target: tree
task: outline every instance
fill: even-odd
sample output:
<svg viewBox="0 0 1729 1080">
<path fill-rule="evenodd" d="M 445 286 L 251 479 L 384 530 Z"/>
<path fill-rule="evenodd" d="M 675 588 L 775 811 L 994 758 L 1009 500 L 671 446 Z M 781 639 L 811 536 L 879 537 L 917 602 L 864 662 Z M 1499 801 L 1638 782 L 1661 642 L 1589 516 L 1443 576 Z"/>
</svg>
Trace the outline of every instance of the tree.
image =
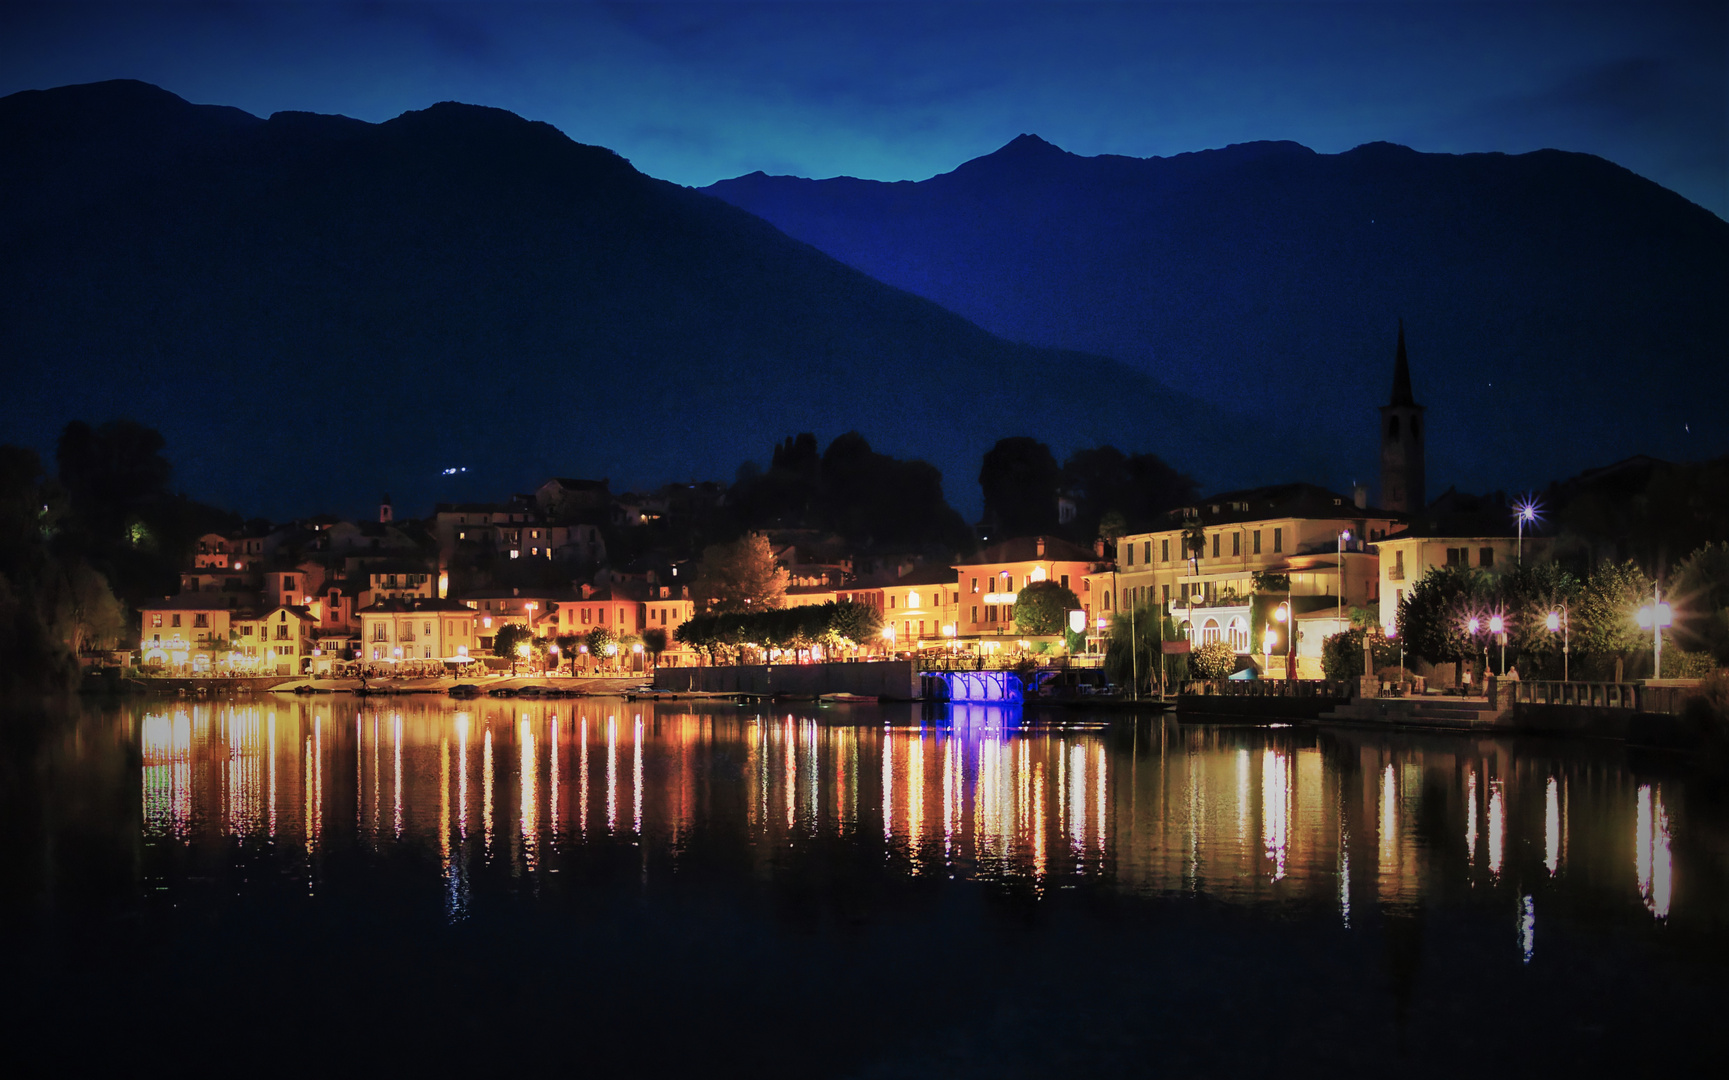
<svg viewBox="0 0 1729 1080">
<path fill-rule="evenodd" d="M 1593 569 L 1581 592 L 1578 604 L 1571 610 L 1572 638 L 1577 649 L 1605 663 L 1615 658 L 1627 659 L 1651 641 L 1649 631 L 1642 630 L 1636 623 L 1637 609 L 1651 600 L 1653 583 L 1632 560 L 1619 564 L 1605 560 Z"/>
<path fill-rule="evenodd" d="M 522 653 L 522 646 L 527 645 L 533 636 L 525 626 L 513 623 L 507 623 L 499 628 L 493 640 L 493 652 L 495 656 L 508 657 L 512 665 L 512 674 L 516 674 L 516 667 Z"/>
<path fill-rule="evenodd" d="M 1166 686 L 1179 685 L 1189 677 L 1189 654 L 1163 654 L 1162 642 L 1183 640 L 1184 635 L 1176 621 L 1164 615 L 1160 605 L 1139 604 L 1127 611 L 1119 611 L 1112 618 L 1109 625 L 1104 666 L 1113 681 L 1124 684 L 1138 681 L 1138 689 L 1149 690 L 1158 684 L 1159 666 L 1163 665 Z"/>
<path fill-rule="evenodd" d="M 1462 660 L 1477 655 L 1481 643 L 1470 635 L 1467 626 L 1472 614 L 1485 617 L 1494 597 L 1489 579 L 1480 571 L 1467 567 L 1433 567 L 1413 585 L 1399 606 L 1397 628 L 1407 651 L 1433 664 Z"/>
<path fill-rule="evenodd" d="M 1677 565 L 1671 577 L 1670 600 L 1676 614 L 1677 636 L 1686 647 L 1711 653 L 1719 663 L 1729 663 L 1729 543 L 1705 543 Z"/>
<path fill-rule="evenodd" d="M 1198 498 L 1195 481 L 1152 454 L 1126 455 L 1111 445 L 1075 450 L 1063 464 L 1060 483 L 1063 490 L 1076 498 L 1076 515 L 1068 530 L 1071 538 L 1088 543 L 1095 535 L 1113 539 L 1128 531 L 1128 522 L 1143 523 L 1171 508 L 1192 503 Z M 1107 519 L 1123 524 L 1116 532 L 1107 531 Z"/>
<path fill-rule="evenodd" d="M 850 601 L 841 601 L 824 607 L 829 609 L 827 635 L 835 642 L 855 649 L 879 641 L 883 623 L 879 612 L 871 606 Z"/>
<path fill-rule="evenodd" d="M 1194 650 L 1191 662 L 1197 675 L 1205 679 L 1221 679 L 1227 677 L 1236 669 L 1236 654 L 1229 644 L 1221 640 L 1205 644 Z"/>
<path fill-rule="evenodd" d="M 585 641 L 589 654 L 600 664 L 605 665 L 607 661 L 616 656 L 618 649 L 618 640 L 607 627 L 596 626 L 587 633 Z"/>
<path fill-rule="evenodd" d="M 1080 600 L 1071 590 L 1054 581 L 1037 581 L 1020 589 L 1011 613 L 1011 619 L 1019 633 L 1030 635 L 1052 635 L 1062 632 L 1067 626 L 1068 612 L 1081 609 Z"/>
<path fill-rule="evenodd" d="M 778 566 L 766 536 L 750 533 L 729 544 L 712 545 L 704 550 L 692 590 L 708 611 L 720 613 L 758 611 L 782 607 L 789 576 L 787 569 Z"/>
<path fill-rule="evenodd" d="M 1325 676 L 1329 679 L 1346 679 L 1363 676 L 1363 655 L 1365 634 L 1369 635 L 1376 672 L 1399 661 L 1399 648 L 1382 634 L 1378 627 L 1358 627 L 1328 636 L 1323 642 L 1322 663 Z"/>
<path fill-rule="evenodd" d="M 582 639 L 576 634 L 562 634 L 556 637 L 555 642 L 558 647 L 560 657 L 570 665 L 573 675 L 576 671 L 576 660 L 578 649 Z"/>
<path fill-rule="evenodd" d="M 1048 446 L 1030 437 L 1011 437 L 1000 440 L 985 454 L 978 479 L 983 492 L 984 518 L 994 537 L 1000 539 L 1054 532 L 1057 525 L 1057 505 L 1060 471 Z"/>
<path fill-rule="evenodd" d="M 668 643 L 668 637 L 665 629 L 658 627 L 644 628 L 640 637 L 645 650 L 649 653 L 652 665 L 657 668 L 659 656 L 666 650 Z"/>
</svg>

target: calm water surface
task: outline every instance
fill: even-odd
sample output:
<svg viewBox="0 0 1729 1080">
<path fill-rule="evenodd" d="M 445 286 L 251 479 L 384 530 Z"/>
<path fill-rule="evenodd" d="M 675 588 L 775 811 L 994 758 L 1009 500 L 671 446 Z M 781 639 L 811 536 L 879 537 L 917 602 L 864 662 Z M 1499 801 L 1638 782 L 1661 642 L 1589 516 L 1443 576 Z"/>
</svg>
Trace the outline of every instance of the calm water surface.
<svg viewBox="0 0 1729 1080">
<path fill-rule="evenodd" d="M 586 1075 L 1240 1075 L 1253 1072 L 1546 1074 L 1566 1067 L 1695 1068 L 1729 999 L 1729 801 L 1670 759 L 1639 760 L 1615 745 L 1388 735 L 1307 727 L 1216 727 L 1155 720 L 1050 728 L 995 709 L 842 706 L 779 711 L 599 700 L 540 702 L 268 697 L 243 703 L 140 703 L 74 715 L 41 742 L 10 751 L 0 823 L 6 946 L 17 1000 L 5 1017 L 7 1043 L 41 1066 L 113 1064 L 147 1072 L 244 1067 L 262 1072 L 521 1068 Z"/>
</svg>

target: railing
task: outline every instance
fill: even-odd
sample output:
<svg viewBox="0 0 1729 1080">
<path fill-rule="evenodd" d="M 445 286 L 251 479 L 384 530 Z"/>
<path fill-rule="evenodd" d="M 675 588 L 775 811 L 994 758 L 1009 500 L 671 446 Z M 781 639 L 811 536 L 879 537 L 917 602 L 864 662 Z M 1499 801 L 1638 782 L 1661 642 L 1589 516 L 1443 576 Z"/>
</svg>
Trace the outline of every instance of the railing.
<svg viewBox="0 0 1729 1080">
<path fill-rule="evenodd" d="M 1205 696 L 1210 695 L 1240 697 L 1316 697 L 1351 698 L 1354 691 L 1354 680 L 1294 680 L 1272 679 L 1236 680 L 1223 679 L 1187 683 L 1182 692 Z"/>
<path fill-rule="evenodd" d="M 921 672 L 956 672 L 1012 670 L 1028 659 L 1032 659 L 1039 670 L 1099 669 L 1103 666 L 1103 656 L 1086 654 L 1075 656 L 1043 657 L 1012 654 L 989 656 L 965 655 L 948 655 L 919 657 L 915 661 L 915 670 Z"/>
<path fill-rule="evenodd" d="M 1563 705 L 1596 708 L 1621 709 L 1651 713 L 1678 714 L 1684 710 L 1686 701 L 1694 692 L 1691 686 L 1650 686 L 1634 683 L 1529 680 L 1501 682 L 1502 692 L 1510 694 L 1512 702 L 1526 704 Z"/>
</svg>

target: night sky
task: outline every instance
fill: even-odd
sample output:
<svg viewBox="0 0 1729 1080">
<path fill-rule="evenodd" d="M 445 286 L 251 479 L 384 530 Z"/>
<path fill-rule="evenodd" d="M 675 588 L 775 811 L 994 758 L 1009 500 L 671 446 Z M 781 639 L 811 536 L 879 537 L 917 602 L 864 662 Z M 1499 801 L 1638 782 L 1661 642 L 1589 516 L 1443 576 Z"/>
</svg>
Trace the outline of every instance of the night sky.
<svg viewBox="0 0 1729 1080">
<path fill-rule="evenodd" d="M 1675 191 L 1721 217 L 1729 216 L 1729 3 L 1660 4 L 1512 3 L 778 3 L 611 4 L 384 2 L 13 3 L 0 6 L 0 94 L 121 78 L 152 82 L 190 101 L 234 106 L 262 117 L 285 109 L 340 114 L 378 123 L 447 99 L 494 106 L 555 126 L 576 141 L 611 148 L 649 175 L 693 187 L 756 171 L 809 177 L 929 178 L 1032 132 L 1074 154 L 1170 155 L 1253 140 L 1290 140 L 1329 154 L 1381 139 L 1432 152 L 1567 150 L 1595 153 Z M 948 499 L 967 513 L 978 510 L 974 478 L 946 469 Z M 737 460 L 703 463 L 714 478 L 729 479 Z M 183 470 L 191 494 L 221 499 Z M 899 453 L 890 431 L 868 434 Z M 280 512 L 284 507 L 237 506 L 245 512 Z"/>
<path fill-rule="evenodd" d="M 1076 154 L 1165 155 L 1261 139 L 1290 139 L 1327 154 L 1379 139 L 1437 152 L 1572 150 L 1599 154 L 1680 193 L 1721 216 L 1729 215 L 1729 5 L 1629 3 L 789 3 L 608 4 L 384 2 L 12 3 L 0 6 L 0 93 L 125 77 L 156 83 L 191 101 L 233 105 L 263 117 L 281 109 L 337 113 L 375 122 L 445 99 L 492 105 L 552 123 L 576 140 L 612 148 L 650 175 L 695 187 L 755 170 L 811 177 L 926 179 L 1031 131 Z"/>
</svg>

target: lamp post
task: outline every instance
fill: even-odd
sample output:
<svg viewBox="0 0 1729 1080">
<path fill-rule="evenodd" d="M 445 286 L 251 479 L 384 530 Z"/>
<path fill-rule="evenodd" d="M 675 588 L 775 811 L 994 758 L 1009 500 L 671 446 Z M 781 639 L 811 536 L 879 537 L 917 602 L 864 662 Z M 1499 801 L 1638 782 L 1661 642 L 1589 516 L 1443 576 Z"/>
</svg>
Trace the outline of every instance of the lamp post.
<svg viewBox="0 0 1729 1080">
<path fill-rule="evenodd" d="M 1477 640 L 1481 629 L 1481 620 L 1474 615 L 1467 620 L 1467 629 L 1469 634 L 1479 645 L 1483 661 L 1483 665 L 1486 669 L 1486 644 Z"/>
<path fill-rule="evenodd" d="M 1570 624 L 1567 606 L 1564 603 L 1560 611 L 1552 611 L 1547 614 L 1545 622 L 1547 629 L 1552 632 L 1561 631 L 1564 636 L 1564 682 L 1570 681 Z"/>
<path fill-rule="evenodd" d="M 1637 616 L 1638 625 L 1642 628 L 1649 628 L 1653 631 L 1654 653 L 1654 679 L 1661 679 L 1661 629 L 1673 625 L 1673 612 L 1671 606 L 1661 601 L 1660 587 L 1653 585 L 1653 603 L 1640 609 Z"/>
<path fill-rule="evenodd" d="M 1344 546 L 1352 537 L 1349 529 L 1341 531 L 1338 535 L 1338 590 L 1336 620 L 1336 625 L 1342 623 L 1343 594 L 1345 590 L 1344 581 L 1344 562 L 1343 558 Z"/>
<path fill-rule="evenodd" d="M 1526 523 L 1535 521 L 1536 515 L 1535 503 L 1528 500 L 1515 506 L 1517 527 L 1516 563 L 1522 567 L 1522 541 L 1523 531 Z"/>
<path fill-rule="evenodd" d="M 1286 676 L 1287 684 L 1294 683 L 1297 640 L 1297 633 L 1290 601 L 1289 599 L 1279 604 L 1275 612 L 1275 619 L 1286 626 Z"/>
<path fill-rule="evenodd" d="M 1505 647 L 1506 641 L 1505 622 L 1502 616 L 1498 614 L 1491 617 L 1489 626 L 1492 633 L 1496 635 L 1500 648 L 1500 674 L 1504 676 L 1506 671 L 1505 656 Z"/>
</svg>

